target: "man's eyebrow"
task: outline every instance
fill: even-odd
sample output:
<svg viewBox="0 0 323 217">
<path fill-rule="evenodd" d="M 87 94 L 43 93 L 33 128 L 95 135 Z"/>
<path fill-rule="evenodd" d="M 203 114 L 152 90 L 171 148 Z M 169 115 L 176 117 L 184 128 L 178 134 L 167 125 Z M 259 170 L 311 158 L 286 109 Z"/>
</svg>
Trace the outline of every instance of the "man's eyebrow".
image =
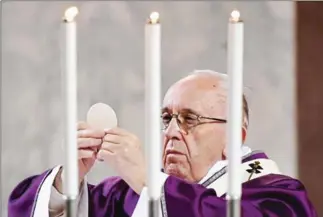
<svg viewBox="0 0 323 217">
<path fill-rule="evenodd" d="M 199 115 L 199 112 L 196 111 L 190 108 L 185 108 L 181 109 L 181 112 L 194 114 Z"/>
<path fill-rule="evenodd" d="M 179 112 L 182 113 L 190 113 L 194 114 L 199 115 L 199 112 L 196 111 L 190 108 L 183 108 L 182 110 L 181 108 Z M 171 113 L 171 109 L 170 109 L 167 107 L 163 107 L 161 111 L 163 113 L 168 112 L 166 113 Z"/>
<path fill-rule="evenodd" d="M 161 109 L 161 113 L 163 113 L 168 112 L 169 114 L 170 109 L 168 107 L 164 107 Z"/>
</svg>

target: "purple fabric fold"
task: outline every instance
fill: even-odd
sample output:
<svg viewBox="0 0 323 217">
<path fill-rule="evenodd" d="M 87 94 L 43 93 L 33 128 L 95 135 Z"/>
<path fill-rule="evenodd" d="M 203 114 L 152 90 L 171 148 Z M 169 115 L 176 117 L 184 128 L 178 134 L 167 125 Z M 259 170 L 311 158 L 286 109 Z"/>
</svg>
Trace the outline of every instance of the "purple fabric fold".
<svg viewBox="0 0 323 217">
<path fill-rule="evenodd" d="M 272 174 L 252 180 L 243 184 L 242 187 L 241 212 L 241 217 L 308 217 L 318 217 L 311 203 L 308 199 L 304 186 L 298 181 L 289 177 L 281 175 L 276 175 Z M 166 181 L 164 188 L 164 192 L 166 204 L 167 213 L 163 213 L 164 217 L 226 217 L 226 204 L 225 195 L 219 198 L 213 189 L 208 189 L 200 185 L 188 183 L 175 177 L 169 177 Z"/>
<path fill-rule="evenodd" d="M 9 197 L 8 204 L 8 217 L 27 217 L 31 216 L 34 211 L 38 193 L 41 185 L 48 175 L 50 174 L 51 170 L 49 170 L 39 175 L 32 176 L 26 179 L 19 183 L 11 193 Z"/>
<path fill-rule="evenodd" d="M 117 177 L 111 177 L 96 185 L 88 184 L 89 202 L 89 217 L 127 217 L 131 216 L 139 199 L 139 195 L 132 190 L 123 180 Z M 51 169 L 42 174 L 30 177 L 24 180 L 16 186 L 9 197 L 8 206 L 8 217 L 33 217 L 35 207 L 38 193 L 43 182 L 51 172 Z"/>
<path fill-rule="evenodd" d="M 127 184 L 127 183 L 118 177 L 110 177 L 99 184 L 95 186 L 89 184 L 89 216 L 106 217 L 126 217 L 131 216 L 134 210 L 136 205 L 139 198 L 139 195 L 132 190 Z"/>
</svg>

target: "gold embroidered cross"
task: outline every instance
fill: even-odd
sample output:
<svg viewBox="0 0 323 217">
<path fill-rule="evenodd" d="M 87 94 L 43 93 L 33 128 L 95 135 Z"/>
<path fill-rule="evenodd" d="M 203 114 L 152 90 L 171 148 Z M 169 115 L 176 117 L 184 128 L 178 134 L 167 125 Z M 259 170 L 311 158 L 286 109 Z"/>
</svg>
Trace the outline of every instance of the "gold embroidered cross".
<svg viewBox="0 0 323 217">
<path fill-rule="evenodd" d="M 262 172 L 259 170 L 263 170 L 263 168 L 261 166 L 259 161 L 255 161 L 255 162 L 248 165 L 252 168 L 250 169 L 245 170 L 249 173 L 250 173 L 250 175 L 248 179 L 248 181 L 250 180 L 253 174 L 258 174 Z"/>
</svg>

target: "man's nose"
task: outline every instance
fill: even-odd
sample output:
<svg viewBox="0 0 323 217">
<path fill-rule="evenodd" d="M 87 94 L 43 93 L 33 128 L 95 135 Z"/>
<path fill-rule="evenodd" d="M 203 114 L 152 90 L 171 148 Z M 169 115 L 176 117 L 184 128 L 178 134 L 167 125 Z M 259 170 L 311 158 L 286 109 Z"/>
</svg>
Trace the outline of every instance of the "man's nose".
<svg viewBox="0 0 323 217">
<path fill-rule="evenodd" d="M 181 131 L 180 126 L 179 126 L 177 121 L 176 118 L 172 118 L 168 126 L 165 130 L 165 135 L 167 139 L 173 139 L 180 140 L 181 138 Z"/>
</svg>

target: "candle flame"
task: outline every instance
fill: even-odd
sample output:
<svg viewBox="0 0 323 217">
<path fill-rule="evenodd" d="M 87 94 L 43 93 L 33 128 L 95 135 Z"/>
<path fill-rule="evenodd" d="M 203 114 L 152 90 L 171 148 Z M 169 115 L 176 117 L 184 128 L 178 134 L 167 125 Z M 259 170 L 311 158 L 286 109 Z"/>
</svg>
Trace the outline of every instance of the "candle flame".
<svg viewBox="0 0 323 217">
<path fill-rule="evenodd" d="M 74 6 L 69 8 L 65 11 L 64 17 L 64 21 L 68 22 L 72 22 L 75 18 L 79 12 L 77 7 Z"/>
<path fill-rule="evenodd" d="M 149 19 L 149 23 L 152 24 L 160 23 L 159 22 L 159 13 L 157 12 L 152 12 L 150 15 Z"/>
<path fill-rule="evenodd" d="M 240 12 L 237 10 L 233 10 L 231 13 L 231 19 L 230 20 L 234 22 L 238 22 L 241 21 L 240 18 Z"/>
</svg>

